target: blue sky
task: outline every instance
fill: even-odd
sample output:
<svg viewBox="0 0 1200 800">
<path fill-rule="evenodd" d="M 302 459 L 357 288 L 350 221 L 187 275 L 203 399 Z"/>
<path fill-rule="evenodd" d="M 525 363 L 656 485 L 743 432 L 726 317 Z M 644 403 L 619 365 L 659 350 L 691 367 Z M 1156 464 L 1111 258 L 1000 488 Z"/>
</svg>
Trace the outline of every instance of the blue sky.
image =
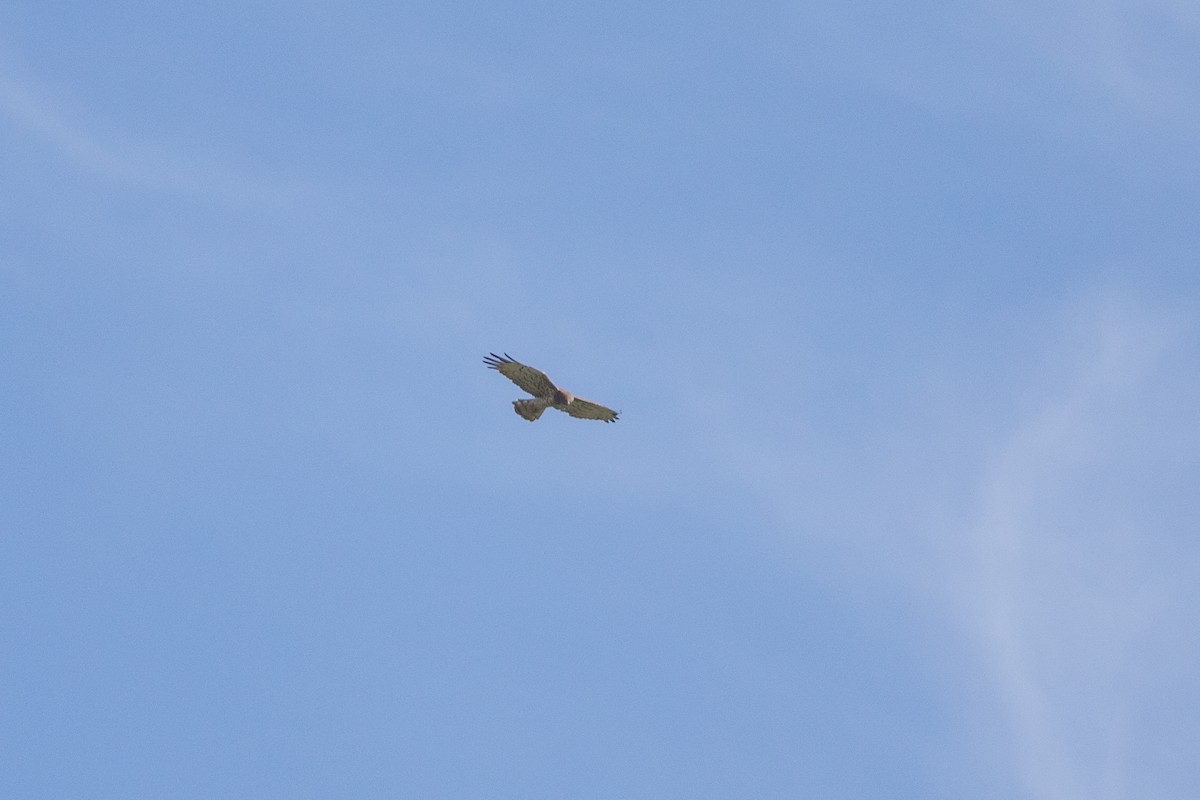
<svg viewBox="0 0 1200 800">
<path fill-rule="evenodd" d="M 1200 743 L 1200 500 L 1200 12 L 1187 2 L 754 3 L 462 4 L 248 3 L 0 3 L 0 633 L 0 794 L 5 797 L 990 798 L 1045 800 L 1196 797 Z M 623 411 L 616 426 L 547 415 L 532 425 L 511 412 L 520 391 L 481 365 L 487 351 L 510 352 L 574 391 Z"/>
</svg>

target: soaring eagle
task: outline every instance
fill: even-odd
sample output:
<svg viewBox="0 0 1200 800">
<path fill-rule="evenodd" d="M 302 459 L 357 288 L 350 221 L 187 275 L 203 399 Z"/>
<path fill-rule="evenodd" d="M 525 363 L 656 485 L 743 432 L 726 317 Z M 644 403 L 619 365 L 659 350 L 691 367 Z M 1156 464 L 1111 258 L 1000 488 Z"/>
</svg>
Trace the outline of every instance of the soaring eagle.
<svg viewBox="0 0 1200 800">
<path fill-rule="evenodd" d="M 483 359 L 487 366 L 498 371 L 523 390 L 531 394 L 533 398 L 513 401 L 514 411 L 525 419 L 531 421 L 537 420 L 548 406 L 578 418 L 602 420 L 607 423 L 618 420 L 618 412 L 576 396 L 557 387 L 543 372 L 515 361 L 506 354 L 502 357 L 493 353 Z"/>
</svg>

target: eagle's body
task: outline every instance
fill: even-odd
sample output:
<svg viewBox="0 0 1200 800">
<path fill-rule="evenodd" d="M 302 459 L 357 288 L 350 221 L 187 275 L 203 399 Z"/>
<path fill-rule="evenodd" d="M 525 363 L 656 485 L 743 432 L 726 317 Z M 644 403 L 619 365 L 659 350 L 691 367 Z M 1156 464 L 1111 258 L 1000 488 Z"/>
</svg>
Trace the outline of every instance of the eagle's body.
<svg viewBox="0 0 1200 800">
<path fill-rule="evenodd" d="M 498 371 L 525 391 L 533 395 L 532 399 L 513 401 L 514 411 L 525 419 L 531 421 L 537 420 L 546 408 L 554 408 L 577 418 L 601 420 L 605 422 L 617 421 L 618 412 L 578 397 L 555 386 L 545 373 L 516 361 L 506 354 L 502 357 L 493 353 L 484 358 L 484 363 Z"/>
</svg>

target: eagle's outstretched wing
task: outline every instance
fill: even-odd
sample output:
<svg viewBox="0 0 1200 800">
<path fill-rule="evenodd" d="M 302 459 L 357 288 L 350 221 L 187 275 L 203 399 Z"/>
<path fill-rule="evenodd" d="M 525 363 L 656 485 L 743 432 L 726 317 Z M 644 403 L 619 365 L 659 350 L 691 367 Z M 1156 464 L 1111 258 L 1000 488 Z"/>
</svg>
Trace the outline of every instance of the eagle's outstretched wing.
<svg viewBox="0 0 1200 800">
<path fill-rule="evenodd" d="M 616 421 L 619 413 L 611 409 L 575 396 L 565 408 L 569 415 L 577 418 L 601 420 L 607 423 Z"/>
<path fill-rule="evenodd" d="M 514 401 L 513 406 L 517 414 L 530 421 L 538 419 L 546 407 L 551 407 L 577 418 L 600 420 L 607 423 L 618 420 L 618 412 L 587 400 L 575 397 L 571 393 L 561 390 L 542 372 L 516 361 L 506 354 L 502 357 L 492 353 L 483 359 L 487 366 L 496 370 L 534 397 L 530 399 Z"/>
<path fill-rule="evenodd" d="M 483 359 L 485 364 L 499 372 L 525 391 L 536 397 L 551 398 L 556 394 L 557 388 L 543 372 L 516 361 L 506 354 L 502 357 L 493 353 Z"/>
</svg>

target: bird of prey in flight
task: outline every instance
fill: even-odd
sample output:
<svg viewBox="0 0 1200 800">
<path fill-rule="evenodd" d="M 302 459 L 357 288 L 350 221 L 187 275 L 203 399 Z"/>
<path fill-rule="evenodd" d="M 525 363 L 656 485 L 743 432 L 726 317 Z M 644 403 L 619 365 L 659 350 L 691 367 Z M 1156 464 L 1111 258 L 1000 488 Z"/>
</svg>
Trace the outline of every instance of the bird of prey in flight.
<svg viewBox="0 0 1200 800">
<path fill-rule="evenodd" d="M 525 419 L 531 421 L 537 420 L 548 406 L 577 418 L 601 420 L 607 423 L 617 421 L 618 412 L 574 395 L 557 387 L 545 373 L 516 361 L 506 354 L 502 357 L 493 353 L 483 359 L 487 366 L 498 371 L 523 390 L 531 394 L 532 398 L 513 401 L 514 411 Z"/>
</svg>

